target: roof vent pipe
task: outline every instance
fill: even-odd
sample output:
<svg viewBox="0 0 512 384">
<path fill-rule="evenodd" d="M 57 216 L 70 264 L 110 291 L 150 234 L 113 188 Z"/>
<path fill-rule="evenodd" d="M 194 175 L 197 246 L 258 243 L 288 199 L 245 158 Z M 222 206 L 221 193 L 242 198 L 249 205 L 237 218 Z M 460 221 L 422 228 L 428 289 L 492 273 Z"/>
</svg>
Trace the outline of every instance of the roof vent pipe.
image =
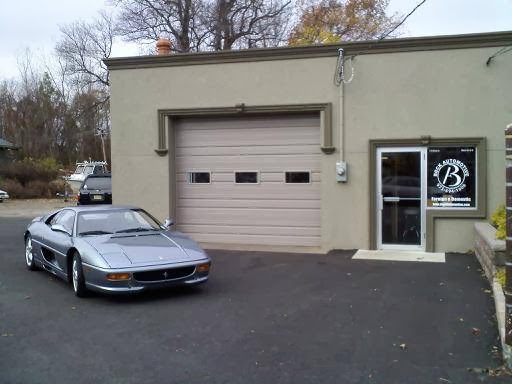
<svg viewBox="0 0 512 384">
<path fill-rule="evenodd" d="M 156 49 L 157 55 L 169 55 L 171 52 L 171 41 L 167 38 L 159 38 L 159 39 L 156 44 Z"/>
</svg>

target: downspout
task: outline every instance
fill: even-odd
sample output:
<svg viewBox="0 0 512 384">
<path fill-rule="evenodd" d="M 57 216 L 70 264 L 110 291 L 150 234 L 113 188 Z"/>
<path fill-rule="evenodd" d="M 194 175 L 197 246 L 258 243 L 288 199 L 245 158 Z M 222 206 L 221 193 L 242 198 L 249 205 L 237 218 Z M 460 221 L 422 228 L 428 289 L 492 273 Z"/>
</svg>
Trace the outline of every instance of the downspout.
<svg viewBox="0 0 512 384">
<path fill-rule="evenodd" d="M 351 64 L 351 76 L 346 80 L 344 70 L 345 62 L 344 51 L 342 47 L 338 51 L 338 59 L 334 79 L 334 83 L 339 89 L 339 101 L 338 99 L 339 113 L 339 160 L 336 164 L 336 182 L 347 182 L 348 168 L 345 159 L 345 140 L 344 107 L 344 85 L 348 84 L 352 81 L 354 74 L 354 69 L 352 63 L 352 58 L 348 58 Z"/>
<path fill-rule="evenodd" d="M 345 162 L 345 135 L 344 112 L 344 81 L 339 86 L 339 158 L 340 162 Z"/>
</svg>

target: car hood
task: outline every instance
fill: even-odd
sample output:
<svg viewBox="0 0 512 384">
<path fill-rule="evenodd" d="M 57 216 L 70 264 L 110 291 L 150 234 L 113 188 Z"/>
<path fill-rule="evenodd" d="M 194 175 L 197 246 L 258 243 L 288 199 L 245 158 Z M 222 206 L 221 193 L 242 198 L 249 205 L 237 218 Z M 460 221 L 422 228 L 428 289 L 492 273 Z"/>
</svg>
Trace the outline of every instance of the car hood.
<svg viewBox="0 0 512 384">
<path fill-rule="evenodd" d="M 112 268 L 123 268 L 135 266 L 147 266 L 163 264 L 189 262 L 208 258 L 205 254 L 198 249 L 189 248 L 179 244 L 179 238 L 176 242 L 169 234 L 157 232 L 159 233 L 151 233 L 131 235 L 99 236 L 93 236 L 84 238 L 84 240 L 97 250 Z"/>
</svg>

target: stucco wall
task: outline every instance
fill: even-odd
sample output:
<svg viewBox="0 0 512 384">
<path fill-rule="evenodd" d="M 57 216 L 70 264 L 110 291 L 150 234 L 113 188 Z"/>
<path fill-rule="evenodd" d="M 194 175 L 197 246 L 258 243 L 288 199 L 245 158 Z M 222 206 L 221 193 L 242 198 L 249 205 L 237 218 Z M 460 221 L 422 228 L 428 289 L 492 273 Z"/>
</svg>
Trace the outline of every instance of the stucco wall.
<svg viewBox="0 0 512 384">
<path fill-rule="evenodd" d="M 112 152 L 113 190 L 115 203 L 130 203 L 140 205 L 161 218 L 169 215 L 169 184 L 168 157 L 158 157 L 153 150 L 157 147 L 157 110 L 167 108 L 227 107 L 240 103 L 248 105 L 269 105 L 331 102 L 333 106 L 334 143 L 337 149 L 334 154 L 322 156 L 322 239 L 324 251 L 335 248 L 368 248 L 370 244 L 369 231 L 369 140 L 415 138 L 426 134 L 436 138 L 482 136 L 487 137 L 488 155 L 487 175 L 488 183 L 488 214 L 504 199 L 504 155 L 503 130 L 512 120 L 512 106 L 509 101 L 512 79 L 509 73 L 511 57 L 503 56 L 486 67 L 485 61 L 497 48 L 468 49 L 360 55 L 354 59 L 355 75 L 352 83 L 344 86 L 344 137 L 345 159 L 349 165 L 349 181 L 345 184 L 335 183 L 335 162 L 339 161 L 341 140 L 339 115 L 340 89 L 333 84 L 336 57 L 117 70 L 111 71 Z M 464 251 L 472 247 L 472 220 L 436 219 L 435 250 Z"/>
</svg>

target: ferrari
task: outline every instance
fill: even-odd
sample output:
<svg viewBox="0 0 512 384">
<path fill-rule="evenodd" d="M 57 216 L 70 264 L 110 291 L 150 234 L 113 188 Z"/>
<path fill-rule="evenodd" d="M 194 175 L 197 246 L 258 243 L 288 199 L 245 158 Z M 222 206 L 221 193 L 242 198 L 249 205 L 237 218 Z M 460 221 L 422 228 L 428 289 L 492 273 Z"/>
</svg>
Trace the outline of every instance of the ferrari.
<svg viewBox="0 0 512 384">
<path fill-rule="evenodd" d="M 85 297 L 89 290 L 110 293 L 126 293 L 178 285 L 197 285 L 208 281 L 211 263 L 211 259 L 200 246 L 184 234 L 170 230 L 172 223 L 169 219 L 163 224 L 141 208 L 129 206 L 81 206 L 64 208 L 34 219 L 28 226 L 24 234 L 25 246 L 25 262 L 29 270 L 43 269 L 70 283 L 77 297 Z"/>
</svg>

